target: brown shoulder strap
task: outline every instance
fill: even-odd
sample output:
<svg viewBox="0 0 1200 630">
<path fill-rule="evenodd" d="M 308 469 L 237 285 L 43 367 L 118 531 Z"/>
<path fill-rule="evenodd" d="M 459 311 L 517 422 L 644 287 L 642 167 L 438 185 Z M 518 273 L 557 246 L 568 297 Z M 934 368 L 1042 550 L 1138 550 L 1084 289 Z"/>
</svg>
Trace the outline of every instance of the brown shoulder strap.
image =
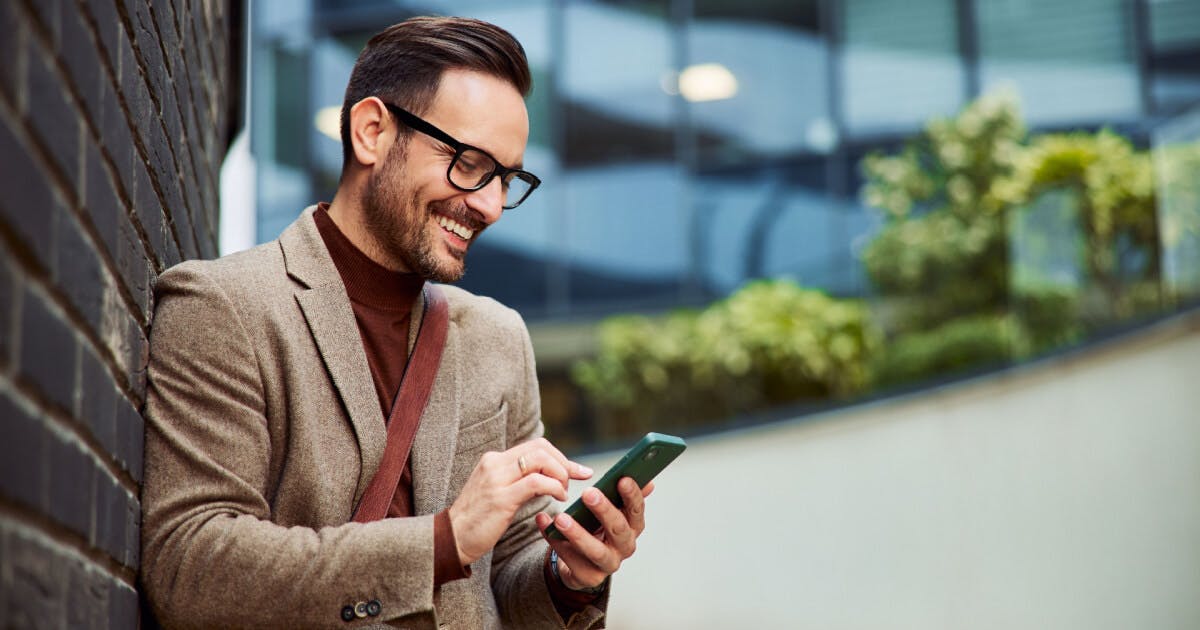
<svg viewBox="0 0 1200 630">
<path fill-rule="evenodd" d="M 403 374 L 400 387 L 389 416 L 386 447 L 380 467 L 367 487 L 353 517 L 353 522 L 368 522 L 383 519 L 395 493 L 438 371 L 448 329 L 448 305 L 444 294 L 438 287 L 427 283 L 423 288 L 425 296 L 424 309 L 413 352 Z"/>
</svg>

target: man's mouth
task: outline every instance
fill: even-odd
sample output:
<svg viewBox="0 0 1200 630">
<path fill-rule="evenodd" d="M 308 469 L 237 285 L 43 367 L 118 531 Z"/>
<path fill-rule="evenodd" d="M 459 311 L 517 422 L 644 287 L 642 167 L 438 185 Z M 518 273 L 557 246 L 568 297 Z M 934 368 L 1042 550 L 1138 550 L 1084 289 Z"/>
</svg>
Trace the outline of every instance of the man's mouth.
<svg viewBox="0 0 1200 630">
<path fill-rule="evenodd" d="M 469 241 L 476 231 L 467 227 L 443 215 L 435 215 L 436 220 L 443 229 L 454 234 L 463 239 Z"/>
</svg>

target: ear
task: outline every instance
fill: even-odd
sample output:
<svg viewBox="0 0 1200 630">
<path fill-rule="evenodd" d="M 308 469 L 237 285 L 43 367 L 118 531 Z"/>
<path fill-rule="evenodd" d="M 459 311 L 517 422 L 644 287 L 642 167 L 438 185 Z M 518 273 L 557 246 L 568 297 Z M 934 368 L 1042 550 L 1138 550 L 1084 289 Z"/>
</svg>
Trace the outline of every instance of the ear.
<svg viewBox="0 0 1200 630">
<path fill-rule="evenodd" d="M 350 110 L 350 120 L 349 129 L 353 155 L 360 166 L 371 167 L 383 160 L 391 143 L 395 137 L 395 130 L 386 107 L 379 98 L 372 96 L 358 101 Z"/>
</svg>

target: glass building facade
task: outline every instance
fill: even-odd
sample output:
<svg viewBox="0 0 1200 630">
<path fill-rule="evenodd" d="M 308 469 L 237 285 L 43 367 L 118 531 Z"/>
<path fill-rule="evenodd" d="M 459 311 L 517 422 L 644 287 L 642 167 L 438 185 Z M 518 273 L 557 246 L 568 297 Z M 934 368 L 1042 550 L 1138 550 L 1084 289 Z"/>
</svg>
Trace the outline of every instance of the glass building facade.
<svg viewBox="0 0 1200 630">
<path fill-rule="evenodd" d="M 512 306 L 536 326 L 593 322 L 613 313 L 652 312 L 710 303 L 755 278 L 787 277 L 837 297 L 869 296 L 872 290 L 861 261 L 863 248 L 882 228 L 881 216 L 861 201 L 863 156 L 897 149 L 933 118 L 952 116 L 979 96 L 1001 88 L 1018 94 L 1023 119 L 1033 132 L 1113 129 L 1143 148 L 1160 138 L 1197 140 L 1194 111 L 1200 103 L 1200 3 L 1195 0 L 611 0 L 424 0 L 259 0 L 252 10 L 251 147 L 256 163 L 256 239 L 270 241 L 309 204 L 332 198 L 342 161 L 336 121 L 350 69 L 370 34 L 415 14 L 463 15 L 485 19 L 511 31 L 525 46 L 534 76 L 526 166 L 544 183 L 520 208 L 506 213 L 472 249 L 461 286 Z M 1164 253 L 1165 277 L 1173 283 L 1195 283 L 1196 239 Z M 1042 238 L 1078 239 L 1071 225 L 1032 221 L 1012 225 L 1014 261 L 1033 255 L 1022 249 L 1022 231 L 1036 230 Z M 557 413 L 554 392 L 544 391 L 548 415 L 579 416 L 572 402 Z M 565 381 L 564 356 L 545 360 L 539 347 L 539 363 Z M 1046 260 L 1038 263 L 1071 276 L 1071 260 Z M 1194 202 L 1183 193 L 1163 196 L 1177 206 Z M 1159 212 L 1194 217 L 1171 206 Z"/>
<path fill-rule="evenodd" d="M 271 240 L 309 203 L 331 198 L 341 164 L 340 143 L 317 127 L 335 111 L 354 60 L 368 37 L 383 26 L 417 14 L 469 15 L 496 23 L 514 33 L 526 48 L 536 81 L 529 103 L 532 129 L 526 164 L 546 182 L 521 209 L 508 213 L 473 249 L 462 286 L 510 304 L 531 320 L 581 317 L 703 303 L 726 294 L 751 278 L 783 275 L 839 295 L 861 295 L 867 290 L 854 251 L 876 228 L 876 218 L 858 202 L 858 161 L 867 151 L 894 146 L 935 116 L 952 114 L 976 96 L 1002 84 L 1016 89 L 1027 121 L 1035 129 L 1116 127 L 1143 141 L 1159 119 L 1200 103 L 1200 4 L 1190 0 L 912 0 L 803 0 L 744 2 L 725 0 L 620 1 L 517 0 L 509 2 L 453 1 L 313 0 L 306 2 L 260 1 L 253 7 L 252 148 L 258 167 L 256 239 Z"/>
</svg>

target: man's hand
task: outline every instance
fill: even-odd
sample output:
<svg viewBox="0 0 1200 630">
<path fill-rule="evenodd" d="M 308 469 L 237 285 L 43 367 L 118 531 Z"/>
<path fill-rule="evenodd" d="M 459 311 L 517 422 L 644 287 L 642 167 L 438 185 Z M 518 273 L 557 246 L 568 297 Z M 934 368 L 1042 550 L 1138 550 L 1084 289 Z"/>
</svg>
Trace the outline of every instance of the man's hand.
<svg viewBox="0 0 1200 630">
<path fill-rule="evenodd" d="M 564 512 L 555 519 L 544 513 L 536 515 L 536 524 L 542 533 L 553 521 L 566 540 L 546 539 L 559 556 L 559 573 L 564 585 L 575 590 L 598 586 L 636 551 L 636 540 L 645 529 L 645 499 L 654 490 L 653 481 L 640 491 L 632 478 L 626 477 L 619 480 L 618 489 L 624 504 L 624 510 L 619 510 L 598 490 L 590 487 L 582 493 L 583 501 L 601 523 L 603 529 L 595 535 L 587 531 Z"/>
<path fill-rule="evenodd" d="M 449 507 L 449 514 L 458 550 L 459 559 L 463 566 L 470 564 L 493 548 L 508 527 L 514 514 L 524 503 L 537 496 L 550 495 L 563 502 L 567 497 L 566 491 L 570 479 L 588 479 L 592 474 L 591 469 L 569 460 L 545 438 L 538 438 L 501 452 L 489 452 L 483 455 L 468 479 L 456 501 Z"/>
</svg>

